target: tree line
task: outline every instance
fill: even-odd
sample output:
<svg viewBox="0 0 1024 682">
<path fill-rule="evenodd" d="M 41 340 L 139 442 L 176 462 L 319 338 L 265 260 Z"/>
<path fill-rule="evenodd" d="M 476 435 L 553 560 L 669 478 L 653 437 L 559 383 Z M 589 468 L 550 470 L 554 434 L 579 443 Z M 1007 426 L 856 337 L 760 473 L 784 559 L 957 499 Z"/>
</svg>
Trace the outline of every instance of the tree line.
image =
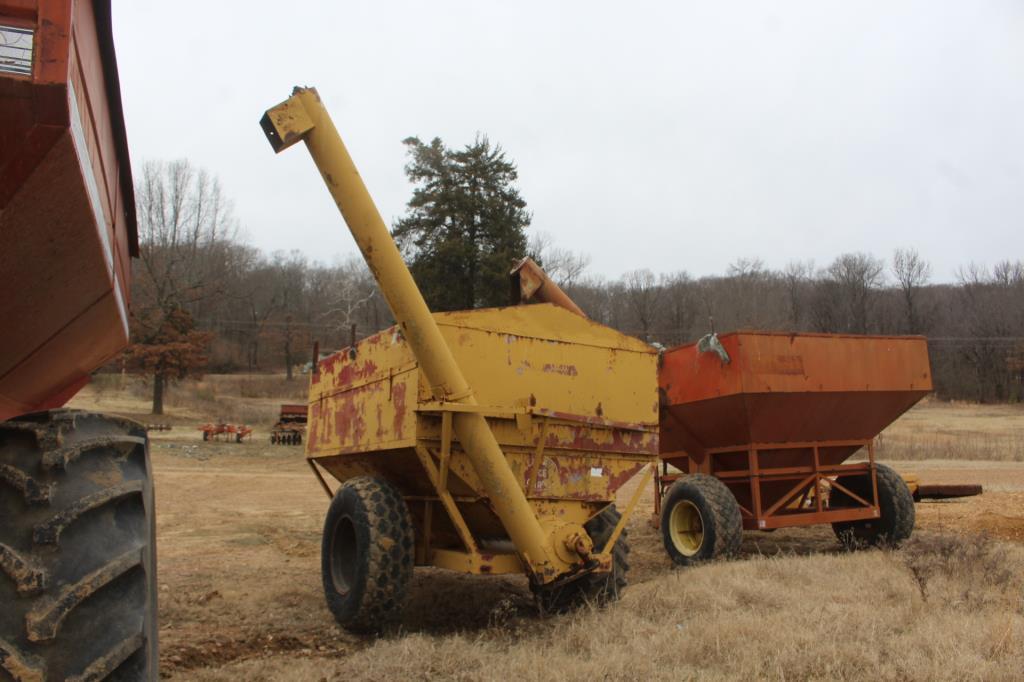
<svg viewBox="0 0 1024 682">
<path fill-rule="evenodd" d="M 587 255 L 557 247 L 549 234 L 528 231 L 532 218 L 516 186 L 517 168 L 500 147 L 481 136 L 461 150 L 452 150 L 436 139 L 427 144 L 414 137 L 406 140 L 410 160 L 405 170 L 414 188 L 405 216 L 397 221 L 392 231 L 432 309 L 444 310 L 508 304 L 507 271 L 524 254 L 536 259 L 592 319 L 666 348 L 694 340 L 712 330 L 761 329 L 831 333 L 928 335 L 936 394 L 943 398 L 982 401 L 1018 401 L 1024 398 L 1024 262 L 1008 260 L 989 267 L 972 264 L 959 269 L 955 283 L 932 283 L 930 264 L 913 249 L 899 249 L 885 258 L 863 253 L 844 253 L 822 266 L 796 260 L 775 271 L 756 258 L 739 258 L 720 275 L 695 277 L 686 272 L 658 273 L 639 268 L 612 280 L 590 272 Z M 120 366 L 151 377 L 155 412 L 160 413 L 165 385 L 195 372 L 285 371 L 289 379 L 310 360 L 314 339 L 322 349 L 338 349 L 392 324 L 391 314 L 360 256 L 329 264 L 311 261 L 298 251 L 265 253 L 241 240 L 231 204 L 215 177 L 185 161 L 145 163 L 136 184 L 140 232 L 140 258 L 133 269 L 132 344 Z"/>
<path fill-rule="evenodd" d="M 792 262 L 779 271 L 767 268 L 757 259 L 737 259 L 722 275 L 694 278 L 684 271 L 660 275 L 641 268 L 614 280 L 585 276 L 565 287 L 567 292 L 593 319 L 645 340 L 669 347 L 695 340 L 714 329 L 720 332 L 741 329 L 889 335 L 920 334 L 927 336 L 935 391 L 940 398 L 988 402 L 1018 402 L 1024 398 L 1024 261 L 1003 261 L 990 268 L 974 264 L 959 269 L 955 283 L 931 283 L 930 265 L 913 249 L 898 249 L 887 260 L 864 253 L 841 254 L 823 268 L 808 262 Z"/>
</svg>

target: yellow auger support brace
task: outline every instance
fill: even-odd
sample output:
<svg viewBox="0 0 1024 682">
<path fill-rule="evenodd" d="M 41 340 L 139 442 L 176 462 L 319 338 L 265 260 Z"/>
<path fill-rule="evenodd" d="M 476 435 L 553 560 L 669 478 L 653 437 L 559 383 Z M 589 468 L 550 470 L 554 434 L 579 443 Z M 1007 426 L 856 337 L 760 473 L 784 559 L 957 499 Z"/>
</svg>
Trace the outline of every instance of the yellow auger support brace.
<svg viewBox="0 0 1024 682">
<path fill-rule="evenodd" d="M 296 88 L 290 98 L 267 111 L 260 123 L 276 153 L 303 140 L 360 249 L 437 400 L 475 406 L 476 400 L 398 250 L 333 123 L 314 88 Z M 557 555 L 564 542 L 551 536 L 539 522 L 483 415 L 477 412 L 455 412 L 453 418 L 455 433 L 471 461 L 497 515 L 536 581 L 546 584 L 575 566 Z"/>
</svg>

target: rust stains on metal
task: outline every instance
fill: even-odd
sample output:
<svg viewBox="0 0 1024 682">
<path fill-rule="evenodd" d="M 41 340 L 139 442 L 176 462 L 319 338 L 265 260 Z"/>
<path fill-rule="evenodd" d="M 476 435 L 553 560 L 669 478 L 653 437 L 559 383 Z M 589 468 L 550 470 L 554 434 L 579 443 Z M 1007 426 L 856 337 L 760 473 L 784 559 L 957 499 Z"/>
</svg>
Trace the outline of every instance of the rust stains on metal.
<svg viewBox="0 0 1024 682">
<path fill-rule="evenodd" d="M 658 438 L 656 432 L 644 430 L 614 428 L 595 428 L 587 424 L 578 424 L 559 429 L 553 428 L 546 437 L 545 444 L 546 448 L 575 450 L 599 453 L 618 453 L 636 455 L 651 455 L 658 450 Z"/>
<path fill-rule="evenodd" d="M 587 317 L 579 307 L 530 257 L 522 259 L 510 273 L 513 289 L 518 295 L 518 302 L 527 303 L 532 301 L 552 303 L 582 317 Z"/>
<path fill-rule="evenodd" d="M 407 384 L 400 383 L 392 387 L 392 401 L 394 406 L 393 425 L 393 432 L 398 439 L 404 438 L 404 426 L 406 419 L 406 396 Z"/>
<path fill-rule="evenodd" d="M 576 366 L 571 364 L 557 364 L 547 363 L 542 366 L 542 371 L 546 373 L 551 373 L 571 377 L 577 376 L 578 372 Z"/>
<path fill-rule="evenodd" d="M 635 462 L 632 466 L 628 466 L 617 473 L 609 476 L 609 488 L 614 491 L 618 490 L 643 469 L 646 464 L 645 462 Z"/>
</svg>

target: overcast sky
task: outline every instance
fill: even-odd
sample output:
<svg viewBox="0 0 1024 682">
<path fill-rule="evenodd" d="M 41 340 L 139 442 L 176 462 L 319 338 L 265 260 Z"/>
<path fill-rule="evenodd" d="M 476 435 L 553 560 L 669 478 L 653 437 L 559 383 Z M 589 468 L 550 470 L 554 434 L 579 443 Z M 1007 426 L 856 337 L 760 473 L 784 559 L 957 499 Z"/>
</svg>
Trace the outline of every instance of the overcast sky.
<svg viewBox="0 0 1024 682">
<path fill-rule="evenodd" d="M 532 229 L 550 233 L 557 245 L 590 254 L 591 273 L 614 277 L 636 268 L 701 275 L 720 273 L 738 257 L 758 257 L 773 269 L 799 258 L 825 265 L 840 252 L 865 251 L 888 258 L 895 247 L 916 247 L 933 265 L 936 280 L 952 280 L 958 264 L 1024 258 L 1024 3 L 1019 0 L 706 2 L 322 2 L 288 3 L 119 0 L 114 3 L 114 27 L 130 148 L 136 169 L 147 159 L 187 158 L 220 177 L 249 241 L 267 251 L 297 248 L 325 263 L 356 250 L 304 147 L 274 156 L 257 123 L 264 110 L 287 97 L 295 84 L 316 85 L 388 223 L 401 215 L 412 191 L 403 174 L 405 136 L 440 137 L 450 146 L 463 146 L 479 132 L 500 143 L 519 167 L 521 192 L 534 216 Z"/>
</svg>

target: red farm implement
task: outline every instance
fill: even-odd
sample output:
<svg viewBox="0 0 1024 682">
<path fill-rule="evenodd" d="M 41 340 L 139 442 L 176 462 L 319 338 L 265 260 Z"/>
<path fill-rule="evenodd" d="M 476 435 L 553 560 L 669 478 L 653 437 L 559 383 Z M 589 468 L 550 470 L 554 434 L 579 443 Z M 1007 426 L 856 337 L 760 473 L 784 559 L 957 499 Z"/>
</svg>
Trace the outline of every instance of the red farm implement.
<svg viewBox="0 0 1024 682">
<path fill-rule="evenodd" d="M 282 404 L 280 408 L 279 420 L 273 427 L 269 438 L 272 444 L 293 445 L 301 445 L 305 434 L 308 417 L 308 407 L 303 404 Z"/>
<path fill-rule="evenodd" d="M 202 432 L 204 441 L 221 440 L 227 442 L 233 442 L 242 443 L 246 439 L 251 437 L 253 429 L 245 425 L 230 424 L 229 423 L 205 423 L 198 428 Z"/>
<path fill-rule="evenodd" d="M 840 536 L 869 542 L 904 539 L 913 527 L 913 499 L 906 483 L 888 468 L 875 462 L 873 438 L 932 389 L 926 341 L 921 337 L 883 337 L 753 332 L 740 332 L 706 338 L 665 352 L 659 374 L 661 467 L 655 481 L 655 517 L 662 527 L 666 548 L 679 563 L 709 558 L 719 550 L 736 548 L 742 529 L 768 531 L 785 527 L 831 523 Z M 703 542 L 705 534 L 729 540 L 716 549 Z"/>
</svg>

